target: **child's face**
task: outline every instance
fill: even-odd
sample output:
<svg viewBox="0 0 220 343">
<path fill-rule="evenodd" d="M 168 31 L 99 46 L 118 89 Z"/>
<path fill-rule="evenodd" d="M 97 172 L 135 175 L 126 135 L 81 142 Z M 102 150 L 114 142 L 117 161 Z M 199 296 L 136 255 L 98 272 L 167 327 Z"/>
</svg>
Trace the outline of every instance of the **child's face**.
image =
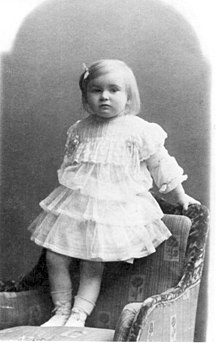
<svg viewBox="0 0 220 343">
<path fill-rule="evenodd" d="M 92 80 L 88 83 L 87 92 L 87 103 L 92 112 L 97 115 L 104 118 L 111 118 L 121 114 L 123 114 L 128 100 L 127 95 L 126 87 L 123 75 L 118 72 L 112 72 L 110 73 L 104 74 Z"/>
</svg>

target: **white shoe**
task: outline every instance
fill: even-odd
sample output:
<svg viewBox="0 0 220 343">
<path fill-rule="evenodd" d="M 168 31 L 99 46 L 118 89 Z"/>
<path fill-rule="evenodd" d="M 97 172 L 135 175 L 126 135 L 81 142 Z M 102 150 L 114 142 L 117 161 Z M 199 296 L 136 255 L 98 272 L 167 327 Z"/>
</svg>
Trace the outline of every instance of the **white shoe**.
<svg viewBox="0 0 220 343">
<path fill-rule="evenodd" d="M 50 318 L 47 322 L 41 325 L 41 327 L 55 327 L 55 326 L 57 327 L 64 326 L 67 321 L 69 317 L 70 316 L 60 315 L 54 315 L 54 316 Z"/>
<path fill-rule="evenodd" d="M 72 312 L 70 316 L 65 325 L 65 326 L 70 327 L 84 327 L 85 325 L 85 321 L 87 317 L 86 313 L 77 308 L 73 308 Z"/>
<path fill-rule="evenodd" d="M 53 311 L 54 313 L 55 311 L 55 315 L 51 317 L 48 321 L 41 325 L 41 327 L 51 327 L 60 326 L 64 326 L 70 316 L 71 312 L 71 307 L 69 303 L 64 304 L 60 304 L 60 302 L 55 308 Z"/>
</svg>

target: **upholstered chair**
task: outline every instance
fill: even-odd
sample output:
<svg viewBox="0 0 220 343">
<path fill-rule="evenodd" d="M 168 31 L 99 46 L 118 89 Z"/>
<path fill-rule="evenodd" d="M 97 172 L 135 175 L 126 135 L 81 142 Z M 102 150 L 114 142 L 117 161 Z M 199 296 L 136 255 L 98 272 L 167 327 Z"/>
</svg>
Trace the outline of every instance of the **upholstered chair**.
<svg viewBox="0 0 220 343">
<path fill-rule="evenodd" d="M 132 265 L 124 262 L 116 263 L 106 263 L 104 273 L 101 292 L 94 311 L 87 321 L 87 328 L 48 328 L 39 326 L 51 316 L 52 304 L 50 297 L 44 248 L 38 262 L 31 272 L 24 276 L 5 291 L 0 293 L 5 294 L 2 298 L 1 328 L 12 328 L 0 331 L 0 339 L 8 340 L 12 338 L 18 340 L 22 339 L 33 340 L 63 340 L 124 341 L 194 341 L 194 335 L 199 291 L 204 262 L 208 230 L 208 209 L 202 205 L 191 205 L 185 212 L 178 206 L 171 205 L 163 199 L 156 197 L 162 209 L 165 214 L 163 220 L 172 233 L 171 237 L 157 248 L 155 253 L 147 257 L 135 260 Z M 79 273 L 79 260 L 74 260 L 71 267 L 73 286 L 73 295 L 77 292 Z M 14 307 L 14 315 L 9 311 L 10 307 Z"/>
</svg>

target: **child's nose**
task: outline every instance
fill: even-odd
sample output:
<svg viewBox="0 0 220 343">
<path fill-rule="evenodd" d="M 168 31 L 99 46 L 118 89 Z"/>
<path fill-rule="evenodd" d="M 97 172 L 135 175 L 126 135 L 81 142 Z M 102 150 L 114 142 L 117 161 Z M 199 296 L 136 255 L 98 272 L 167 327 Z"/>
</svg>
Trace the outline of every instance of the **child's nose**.
<svg viewBox="0 0 220 343">
<path fill-rule="evenodd" d="M 109 98 L 109 96 L 108 91 L 103 91 L 101 95 L 102 99 L 104 99 L 104 100 Z"/>
</svg>

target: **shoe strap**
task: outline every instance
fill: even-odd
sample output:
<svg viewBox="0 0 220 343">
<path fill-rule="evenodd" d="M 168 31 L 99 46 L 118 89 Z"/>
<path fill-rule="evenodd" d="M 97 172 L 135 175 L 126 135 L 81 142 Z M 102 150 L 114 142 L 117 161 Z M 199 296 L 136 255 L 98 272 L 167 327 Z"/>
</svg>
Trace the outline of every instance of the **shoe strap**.
<svg viewBox="0 0 220 343">
<path fill-rule="evenodd" d="M 77 308 L 73 308 L 71 314 L 71 316 L 74 316 L 75 320 L 80 321 L 85 321 L 85 320 L 87 316 L 87 314 L 83 311 Z"/>
<path fill-rule="evenodd" d="M 57 303 L 53 310 L 52 309 L 52 313 L 55 313 L 55 315 L 62 315 L 69 316 L 71 311 L 71 304 L 69 303 Z"/>
</svg>

